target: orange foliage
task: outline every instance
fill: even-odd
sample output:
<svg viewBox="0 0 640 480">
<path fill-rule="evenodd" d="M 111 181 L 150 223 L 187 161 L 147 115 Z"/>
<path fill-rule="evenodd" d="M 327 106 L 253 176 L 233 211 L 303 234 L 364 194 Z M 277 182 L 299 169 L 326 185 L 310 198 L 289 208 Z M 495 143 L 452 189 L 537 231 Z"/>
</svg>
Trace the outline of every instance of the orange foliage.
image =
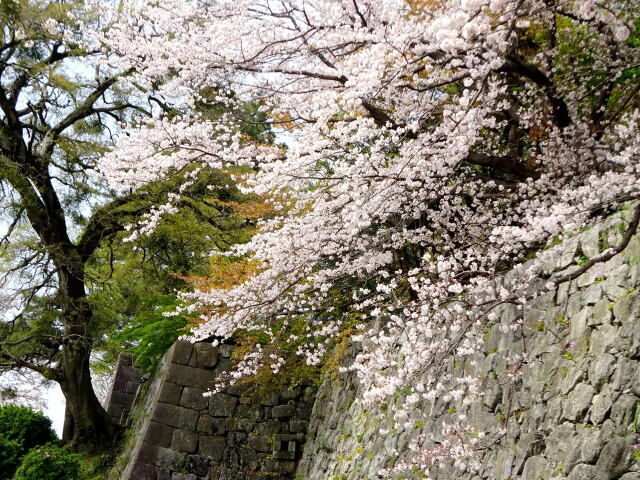
<svg viewBox="0 0 640 480">
<path fill-rule="evenodd" d="M 214 289 L 228 290 L 243 283 L 249 278 L 261 270 L 258 262 L 252 259 L 231 259 L 222 255 L 217 255 L 211 258 L 211 271 L 210 275 L 206 277 L 198 276 L 180 276 L 180 278 L 191 284 L 200 291 L 208 291 Z"/>
<path fill-rule="evenodd" d="M 419 15 L 426 12 L 434 12 L 445 3 L 444 0 L 405 0 L 410 9 L 409 16 L 414 15 Z"/>
<path fill-rule="evenodd" d="M 232 210 L 235 216 L 245 219 L 255 219 L 264 218 L 274 213 L 275 210 L 272 203 L 264 200 L 258 200 L 243 202 L 224 201 L 217 199 L 213 199 L 214 202 L 220 206 L 228 208 Z"/>
<path fill-rule="evenodd" d="M 207 276 L 177 276 L 201 291 L 209 291 L 214 289 L 227 290 L 231 289 L 239 285 L 261 270 L 258 262 L 251 259 L 232 259 L 219 255 L 217 255 L 211 258 L 211 273 Z M 226 306 L 222 305 L 199 309 L 199 313 L 204 315 L 215 313 L 220 314 L 226 312 Z M 199 317 L 191 316 L 185 317 L 188 323 L 185 327 L 185 331 L 204 322 Z"/>
<path fill-rule="evenodd" d="M 296 127 L 295 123 L 290 115 L 285 113 L 279 113 L 273 115 L 273 119 L 279 128 L 283 128 L 290 131 Z"/>
</svg>

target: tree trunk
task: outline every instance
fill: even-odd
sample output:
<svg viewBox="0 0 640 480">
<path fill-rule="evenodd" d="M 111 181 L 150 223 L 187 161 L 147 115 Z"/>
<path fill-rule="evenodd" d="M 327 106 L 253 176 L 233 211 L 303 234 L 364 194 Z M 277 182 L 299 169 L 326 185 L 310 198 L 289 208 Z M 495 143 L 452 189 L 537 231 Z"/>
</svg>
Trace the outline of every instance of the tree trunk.
<svg viewBox="0 0 640 480">
<path fill-rule="evenodd" d="M 86 339 L 81 338 L 66 345 L 63 354 L 63 378 L 60 384 L 66 400 L 66 414 L 70 417 L 65 419 L 65 436 L 72 437 L 64 439 L 70 442 L 74 449 L 93 451 L 112 445 L 117 440 L 122 427 L 113 420 L 100 403 L 96 396 L 92 387 L 89 366 L 90 345 L 86 345 Z"/>
<path fill-rule="evenodd" d="M 90 306 L 87 302 L 84 281 L 84 264 L 75 256 L 69 255 L 59 268 L 58 277 L 60 282 L 59 297 L 62 301 L 65 327 L 59 383 L 66 400 L 66 410 L 70 417 L 65 423 L 68 430 L 72 429 L 71 444 L 74 449 L 93 451 L 110 446 L 116 441 L 122 429 L 105 410 L 96 397 L 91 380 L 90 367 L 90 358 L 93 342 L 89 329 L 93 313 Z"/>
<path fill-rule="evenodd" d="M 74 424 L 73 417 L 69 408 L 68 403 L 65 408 L 65 415 L 63 428 L 62 435 L 62 441 L 66 444 L 72 443 L 74 432 Z"/>
</svg>

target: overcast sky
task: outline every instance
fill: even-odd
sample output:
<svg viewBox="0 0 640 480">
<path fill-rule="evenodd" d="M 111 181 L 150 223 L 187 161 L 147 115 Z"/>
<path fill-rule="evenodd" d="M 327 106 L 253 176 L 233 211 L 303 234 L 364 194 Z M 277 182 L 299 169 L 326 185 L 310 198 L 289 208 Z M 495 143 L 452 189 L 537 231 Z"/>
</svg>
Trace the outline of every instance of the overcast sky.
<svg viewBox="0 0 640 480">
<path fill-rule="evenodd" d="M 45 392 L 46 407 L 44 412 L 46 416 L 52 420 L 53 426 L 54 429 L 60 438 L 62 437 L 62 430 L 64 421 L 65 407 L 65 400 L 59 385 L 56 383 L 54 387 L 48 388 Z"/>
</svg>

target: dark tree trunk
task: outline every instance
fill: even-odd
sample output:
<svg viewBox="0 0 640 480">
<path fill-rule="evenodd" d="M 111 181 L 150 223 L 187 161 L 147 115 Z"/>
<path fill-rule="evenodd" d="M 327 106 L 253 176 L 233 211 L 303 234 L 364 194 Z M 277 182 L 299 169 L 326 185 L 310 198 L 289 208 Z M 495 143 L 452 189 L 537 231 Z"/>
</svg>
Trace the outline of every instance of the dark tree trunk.
<svg viewBox="0 0 640 480">
<path fill-rule="evenodd" d="M 63 428 L 62 435 L 62 441 L 66 444 L 71 443 L 73 439 L 74 431 L 74 422 L 73 417 L 69 408 L 68 402 L 65 408 L 65 415 Z"/>
<path fill-rule="evenodd" d="M 96 396 L 92 386 L 90 370 L 90 357 L 92 349 L 93 339 L 88 331 L 93 312 L 87 302 L 84 281 L 84 264 L 74 255 L 69 255 L 66 262 L 60 264 L 58 275 L 60 283 L 59 295 L 62 303 L 65 326 L 65 335 L 62 356 L 59 382 L 66 401 L 65 424 L 65 440 L 70 442 L 73 448 L 92 451 L 111 445 L 118 439 L 122 427 L 111 418 L 100 403 Z"/>
<path fill-rule="evenodd" d="M 66 409 L 65 428 L 63 439 L 70 442 L 73 448 L 92 451 L 111 445 L 117 440 L 121 427 L 108 414 L 98 400 L 92 387 L 89 366 L 89 358 L 91 347 L 82 339 L 77 340 L 70 340 L 63 353 L 63 378 L 60 384 L 66 400 Z"/>
</svg>

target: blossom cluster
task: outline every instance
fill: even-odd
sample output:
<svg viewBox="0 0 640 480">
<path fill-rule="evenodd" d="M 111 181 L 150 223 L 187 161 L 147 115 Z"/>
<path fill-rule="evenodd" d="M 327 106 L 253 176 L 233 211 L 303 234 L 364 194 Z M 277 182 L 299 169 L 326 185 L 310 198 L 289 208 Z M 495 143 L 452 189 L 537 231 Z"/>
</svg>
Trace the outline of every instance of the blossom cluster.
<svg viewBox="0 0 640 480">
<path fill-rule="evenodd" d="M 171 117 L 160 114 L 138 123 L 101 162 L 101 171 L 115 188 L 135 188 L 195 167 L 249 166 L 254 174 L 243 178 L 243 189 L 271 197 L 276 214 L 260 223 L 258 232 L 248 243 L 236 246 L 231 255 L 255 257 L 262 269 L 235 288 L 199 290 L 183 294 L 189 310 L 201 312 L 202 323 L 195 331 L 195 338 L 230 338 L 238 329 L 259 330 L 302 314 L 308 320 L 305 333 L 292 335 L 308 364 L 318 364 L 347 325 L 362 348 L 350 367 L 367 387 L 362 402 L 385 402 L 402 389 L 412 392 L 390 410 L 400 424 L 409 425 L 424 401 L 469 402 L 482 392 L 482 382 L 475 377 L 454 378 L 445 366 L 478 353 L 482 340 L 477 328 L 495 319 L 494 308 L 507 302 L 520 306 L 534 293 L 526 281 L 506 287 L 495 279 L 507 268 L 560 233 L 575 230 L 620 204 L 640 197 L 637 83 L 637 40 L 632 19 L 639 15 L 632 1 L 549 2 L 540 0 L 281 0 L 221 0 L 212 5 L 186 0 L 165 0 L 161 2 L 126 2 L 106 32 L 94 36 L 116 67 L 133 69 L 135 81 L 169 104 L 183 107 L 184 114 Z M 207 121 L 190 112 L 212 85 L 221 93 L 214 100 L 227 105 L 248 100 L 257 103 L 288 146 L 258 143 L 241 134 L 242 119 L 227 114 Z M 453 458 L 461 469 L 474 445 L 454 444 L 416 456 L 419 466 L 428 469 L 423 459 Z M 263 355 L 260 344 L 239 369 L 250 375 L 263 366 L 279 371 L 282 357 Z M 140 227 L 145 230 L 160 218 L 161 208 Z"/>
</svg>

